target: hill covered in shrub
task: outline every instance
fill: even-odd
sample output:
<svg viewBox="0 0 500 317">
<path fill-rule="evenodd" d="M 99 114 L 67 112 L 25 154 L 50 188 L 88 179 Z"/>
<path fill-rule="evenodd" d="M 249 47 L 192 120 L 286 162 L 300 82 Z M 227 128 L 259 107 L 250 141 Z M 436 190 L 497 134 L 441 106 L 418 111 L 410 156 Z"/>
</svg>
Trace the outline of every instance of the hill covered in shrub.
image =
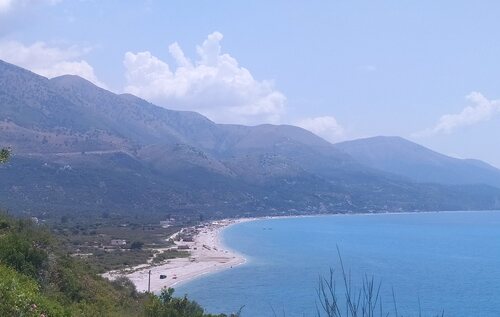
<svg viewBox="0 0 500 317">
<path fill-rule="evenodd" d="M 186 297 L 179 298 L 173 297 L 173 289 L 165 290 L 159 296 L 137 292 L 133 284 L 125 278 L 111 282 L 99 276 L 91 265 L 69 255 L 61 241 L 45 228 L 28 219 L 16 219 L 4 214 L 0 214 L 0 316 L 58 317 L 63 316 L 110 316 L 131 317 L 135 316 L 160 317 L 215 317 L 205 314 L 203 308 Z M 216 315 L 222 317 L 227 315 Z"/>
</svg>

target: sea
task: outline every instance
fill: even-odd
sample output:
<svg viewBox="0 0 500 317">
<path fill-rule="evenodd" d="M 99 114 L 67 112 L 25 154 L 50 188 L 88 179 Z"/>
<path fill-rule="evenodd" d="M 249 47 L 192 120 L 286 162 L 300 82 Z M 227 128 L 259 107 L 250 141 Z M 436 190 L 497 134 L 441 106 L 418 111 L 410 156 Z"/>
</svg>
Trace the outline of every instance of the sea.
<svg viewBox="0 0 500 317">
<path fill-rule="evenodd" d="M 330 273 L 336 286 L 336 293 L 341 309 L 345 308 L 345 276 L 352 294 L 357 295 L 363 286 L 363 280 L 374 281 L 374 290 L 380 290 L 377 314 L 381 302 L 384 315 L 404 316 L 500 317 L 500 211 L 479 211 L 475 212 L 438 212 L 391 214 L 342 215 L 265 219 L 240 223 L 229 227 L 222 232 L 222 240 L 227 247 L 245 256 L 248 260 L 245 264 L 220 272 L 204 276 L 175 288 L 177 295 L 188 294 L 189 298 L 198 302 L 210 313 L 233 313 L 241 310 L 241 317 L 285 316 L 289 317 L 325 316 L 318 293 L 320 281 L 330 280 Z"/>
</svg>

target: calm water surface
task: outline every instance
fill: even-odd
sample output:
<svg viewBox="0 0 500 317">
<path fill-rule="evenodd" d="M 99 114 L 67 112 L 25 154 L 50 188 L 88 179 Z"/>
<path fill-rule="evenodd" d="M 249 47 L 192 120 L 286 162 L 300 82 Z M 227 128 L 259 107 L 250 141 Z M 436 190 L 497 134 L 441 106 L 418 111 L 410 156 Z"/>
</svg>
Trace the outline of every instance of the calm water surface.
<svg viewBox="0 0 500 317">
<path fill-rule="evenodd" d="M 451 212 L 442 213 L 320 216 L 314 217 L 261 220 L 234 225 L 223 232 L 223 240 L 227 246 L 245 255 L 248 259 L 247 264 L 225 271 L 209 275 L 178 287 L 176 291 L 178 296 L 186 293 L 212 313 L 234 312 L 244 305 L 243 317 L 273 316 L 273 310 L 280 316 L 316 316 L 317 289 L 319 276 L 328 274 L 330 267 L 339 272 L 339 262 L 335 246 L 339 246 L 345 266 L 349 268 L 356 283 L 365 274 L 381 281 L 384 307 L 392 307 L 392 287 L 396 295 L 399 313 L 408 316 L 418 316 L 419 298 L 424 316 L 434 315 L 444 310 L 445 316 L 462 317 L 500 317 L 500 212 Z"/>
</svg>

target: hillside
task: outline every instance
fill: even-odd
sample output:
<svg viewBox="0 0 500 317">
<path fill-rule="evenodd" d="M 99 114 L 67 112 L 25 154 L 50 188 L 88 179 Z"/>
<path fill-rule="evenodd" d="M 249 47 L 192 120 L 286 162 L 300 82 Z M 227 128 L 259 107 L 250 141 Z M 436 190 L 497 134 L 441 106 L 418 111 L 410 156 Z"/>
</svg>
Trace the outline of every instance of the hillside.
<svg viewBox="0 0 500 317">
<path fill-rule="evenodd" d="M 10 163 L 0 167 L 0 199 L 2 206 L 15 212 L 47 219 L 59 219 L 63 214 L 88 220 L 90 215 L 113 213 L 125 218 L 141 215 L 141 219 L 162 219 L 167 213 L 185 217 L 198 217 L 200 213 L 213 217 L 305 213 L 491 209 L 500 208 L 500 190 L 486 185 L 464 184 L 421 184 L 359 161 L 339 146 L 335 146 L 304 129 L 287 125 L 269 125 L 249 126 L 217 124 L 194 112 L 174 111 L 161 108 L 129 94 L 119 95 L 100 88 L 77 76 L 62 76 L 50 80 L 13 65 L 0 61 L 0 145 L 12 147 L 14 155 Z"/>
<path fill-rule="evenodd" d="M 424 182 L 461 185 L 468 184 L 484 184 L 500 188 L 500 170 L 481 161 L 454 158 L 441 154 L 399 137 L 376 137 L 345 142 L 334 145 L 339 149 L 345 152 L 362 164 L 386 172 L 406 177 L 418 182 Z"/>
<path fill-rule="evenodd" d="M 204 314 L 204 310 L 196 303 L 185 298 L 174 298 L 171 290 L 165 291 L 159 296 L 137 292 L 134 285 L 124 277 L 111 282 L 99 276 L 91 265 L 81 260 L 69 256 L 65 246 L 58 238 L 49 233 L 47 229 L 38 225 L 27 219 L 14 219 L 0 212 L 0 284 L 0 315 L 5 316 L 53 317 L 78 316 L 122 316 L 137 317 L 142 316 L 203 317 L 217 317 L 211 314 Z M 222 313 L 219 317 L 228 317 Z"/>
</svg>

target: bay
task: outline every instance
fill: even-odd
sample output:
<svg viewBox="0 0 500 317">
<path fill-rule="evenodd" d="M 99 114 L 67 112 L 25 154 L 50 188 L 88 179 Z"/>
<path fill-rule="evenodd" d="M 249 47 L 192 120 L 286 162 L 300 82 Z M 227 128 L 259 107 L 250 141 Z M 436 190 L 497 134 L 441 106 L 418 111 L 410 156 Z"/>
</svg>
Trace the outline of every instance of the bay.
<svg viewBox="0 0 500 317">
<path fill-rule="evenodd" d="M 500 315 L 500 212 L 489 211 L 473 212 L 446 212 L 399 214 L 344 215 L 267 219 L 241 223 L 230 227 L 223 231 L 222 238 L 227 247 L 245 255 L 248 263 L 225 271 L 205 276 L 180 286 L 176 290 L 177 295 L 187 294 L 212 313 L 232 313 L 243 307 L 241 316 L 316 316 L 318 281 L 320 277 L 327 277 L 332 268 L 336 279 L 341 282 L 339 250 L 346 269 L 352 278 L 352 286 L 359 287 L 363 276 L 372 277 L 381 284 L 381 296 L 384 309 L 393 315 L 393 289 L 399 314 L 406 316 L 418 316 L 420 310 L 424 316 L 434 316 L 444 311 L 445 315 L 457 317 L 474 316 L 495 317 Z M 341 284 L 337 292 L 343 298 Z"/>
</svg>

